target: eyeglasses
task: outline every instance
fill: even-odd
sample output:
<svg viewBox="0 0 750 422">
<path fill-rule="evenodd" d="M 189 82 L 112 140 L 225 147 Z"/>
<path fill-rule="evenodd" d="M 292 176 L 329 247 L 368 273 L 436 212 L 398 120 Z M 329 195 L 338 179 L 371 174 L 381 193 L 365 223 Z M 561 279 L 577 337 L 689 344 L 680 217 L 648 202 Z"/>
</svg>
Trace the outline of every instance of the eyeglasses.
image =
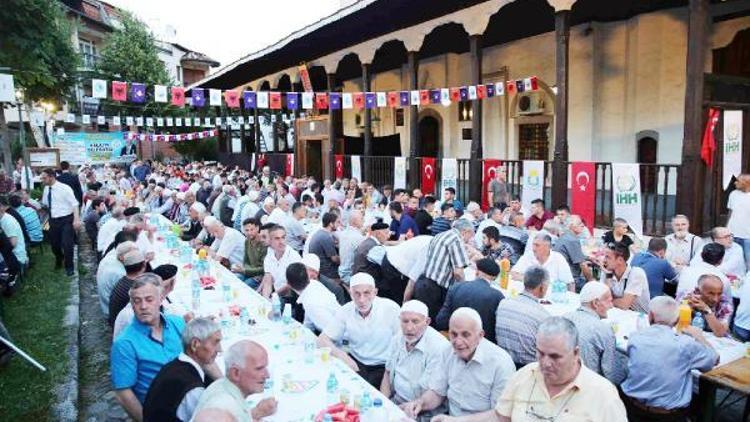
<svg viewBox="0 0 750 422">
<path fill-rule="evenodd" d="M 562 405 L 557 413 L 553 416 L 546 416 L 538 414 L 530 403 L 531 403 L 531 398 L 533 395 L 537 381 L 535 376 L 531 391 L 528 398 L 526 402 L 526 408 L 525 412 L 526 416 L 534 420 L 548 422 L 554 422 L 557 418 L 563 411 L 574 395 L 575 391 L 571 393 L 569 397 L 565 401 Z"/>
</svg>

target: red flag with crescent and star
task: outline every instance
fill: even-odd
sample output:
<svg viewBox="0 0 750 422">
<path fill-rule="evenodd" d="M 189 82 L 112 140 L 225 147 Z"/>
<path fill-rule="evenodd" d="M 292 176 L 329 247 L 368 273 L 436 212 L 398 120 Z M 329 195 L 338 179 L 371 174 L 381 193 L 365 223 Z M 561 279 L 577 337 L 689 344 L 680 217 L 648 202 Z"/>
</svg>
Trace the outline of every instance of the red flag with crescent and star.
<svg viewBox="0 0 750 422">
<path fill-rule="evenodd" d="M 436 176 L 436 158 L 432 157 L 423 157 L 421 160 L 422 174 L 422 178 L 421 189 L 424 194 L 433 194 L 435 190 Z"/>
<path fill-rule="evenodd" d="M 342 155 L 334 155 L 334 175 L 336 179 L 342 179 L 344 176 L 344 171 L 343 167 L 344 161 L 344 156 Z"/>
<path fill-rule="evenodd" d="M 285 175 L 288 176 L 293 176 L 294 174 L 294 154 L 292 153 L 288 153 L 290 154 L 286 154 L 286 162 Z"/>
<path fill-rule="evenodd" d="M 571 174 L 572 178 L 571 183 L 571 213 L 580 216 L 588 229 L 593 233 L 593 229 L 595 217 L 595 203 L 596 187 L 595 164 L 592 162 L 573 162 L 571 165 Z"/>
<path fill-rule="evenodd" d="M 497 172 L 501 170 L 502 162 L 501 160 L 493 159 L 485 159 L 483 162 L 483 171 L 482 194 L 482 198 L 481 202 L 482 210 L 487 211 L 492 204 L 489 204 L 488 191 L 489 184 L 495 177 Z"/>
</svg>

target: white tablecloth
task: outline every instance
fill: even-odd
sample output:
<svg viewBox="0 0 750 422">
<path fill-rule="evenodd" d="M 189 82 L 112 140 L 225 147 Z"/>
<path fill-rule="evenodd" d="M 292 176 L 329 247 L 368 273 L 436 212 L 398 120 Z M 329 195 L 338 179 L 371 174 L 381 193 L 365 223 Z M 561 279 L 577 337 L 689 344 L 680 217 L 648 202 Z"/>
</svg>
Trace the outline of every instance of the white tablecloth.
<svg viewBox="0 0 750 422">
<path fill-rule="evenodd" d="M 239 318 L 231 319 L 234 323 L 230 328 L 223 330 L 222 349 L 226 350 L 233 344 L 242 339 L 251 339 L 263 345 L 269 353 L 269 368 L 274 385 L 273 394 L 278 401 L 278 409 L 275 415 L 264 420 L 271 421 L 311 421 L 311 417 L 327 406 L 326 380 L 333 371 L 338 381 L 340 390 L 347 390 L 352 398 L 362 395 L 365 391 L 369 392 L 372 399 L 381 398 L 391 421 L 408 420 L 401 410 L 338 359 L 331 357 L 327 363 L 322 362 L 320 349 L 316 349 L 312 362 L 306 360 L 307 355 L 304 349 L 305 339 L 313 339 L 314 334 L 294 320 L 289 324 L 274 322 L 265 317 L 271 308 L 271 303 L 242 282 L 228 270 L 213 260 L 209 260 L 211 274 L 218 282 L 214 290 L 203 290 L 200 299 L 200 308 L 193 311 L 198 316 L 218 316 L 222 312 L 227 312 L 228 306 L 237 305 L 247 307 L 250 317 L 257 322 L 245 332 L 239 326 Z M 185 269 L 180 257 L 172 254 L 166 247 L 162 234 L 156 234 L 155 253 L 152 265 L 156 266 L 166 263 L 176 264 L 179 268 L 173 293 L 169 297 L 192 309 L 191 271 Z M 231 302 L 224 302 L 223 283 L 230 285 Z M 256 403 L 263 398 L 263 393 L 249 396 L 248 401 Z M 223 358 L 220 354 L 216 359 L 220 369 L 224 370 Z M 291 386 L 299 392 L 290 392 L 288 386 Z"/>
</svg>

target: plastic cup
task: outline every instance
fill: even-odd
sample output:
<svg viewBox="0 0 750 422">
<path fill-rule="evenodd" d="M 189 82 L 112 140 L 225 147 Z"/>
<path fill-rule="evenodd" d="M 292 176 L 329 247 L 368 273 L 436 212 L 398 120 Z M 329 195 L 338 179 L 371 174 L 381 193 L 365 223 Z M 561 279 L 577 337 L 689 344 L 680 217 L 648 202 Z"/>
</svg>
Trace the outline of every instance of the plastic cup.
<svg viewBox="0 0 750 422">
<path fill-rule="evenodd" d="M 322 347 L 321 349 L 320 347 L 321 355 L 321 362 L 326 363 L 328 363 L 330 360 L 331 348 L 327 347 Z"/>
</svg>

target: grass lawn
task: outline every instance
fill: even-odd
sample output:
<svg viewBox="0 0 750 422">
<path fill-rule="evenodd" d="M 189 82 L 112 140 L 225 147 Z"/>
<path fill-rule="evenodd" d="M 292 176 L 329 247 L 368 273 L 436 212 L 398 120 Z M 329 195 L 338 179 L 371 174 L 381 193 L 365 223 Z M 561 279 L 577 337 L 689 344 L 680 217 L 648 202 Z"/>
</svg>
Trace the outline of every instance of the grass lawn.
<svg viewBox="0 0 750 422">
<path fill-rule="evenodd" d="M 70 278 L 64 275 L 64 270 L 54 270 L 54 257 L 46 244 L 44 255 L 35 250 L 32 256 L 34 265 L 13 297 L 9 298 L 1 298 L 0 314 L 15 344 L 20 347 L 47 368 L 47 372 L 42 372 L 18 356 L 14 356 L 8 366 L 0 371 L 0 419 L 38 421 L 49 419 L 49 412 L 54 400 L 53 389 L 65 376 L 67 339 L 62 333 L 64 315 L 70 293 Z"/>
</svg>

